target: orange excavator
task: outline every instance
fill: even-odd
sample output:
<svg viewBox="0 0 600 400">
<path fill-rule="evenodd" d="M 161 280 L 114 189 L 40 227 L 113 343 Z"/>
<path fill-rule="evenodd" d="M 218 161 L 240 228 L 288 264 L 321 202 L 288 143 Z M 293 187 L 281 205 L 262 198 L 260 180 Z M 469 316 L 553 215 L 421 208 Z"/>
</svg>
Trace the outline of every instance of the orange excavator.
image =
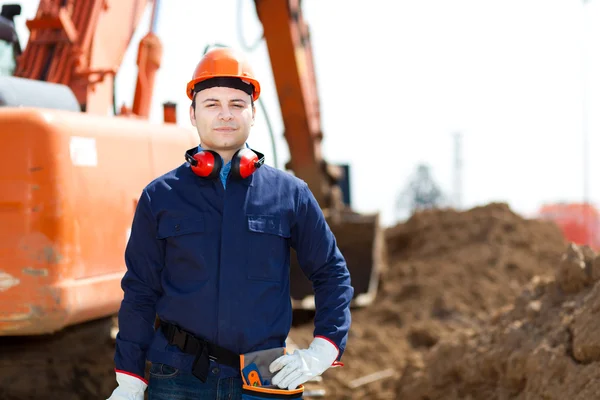
<svg viewBox="0 0 600 400">
<path fill-rule="evenodd" d="M 25 21 L 30 33 L 27 45 L 21 50 L 15 29 L 21 10 L 19 5 L 4 5 L 0 14 L 0 147 L 0 315 L 0 339 L 34 337 L 54 338 L 66 329 L 75 330 L 93 321 L 109 318 L 117 313 L 122 297 L 120 282 L 125 269 L 123 255 L 138 196 L 143 187 L 155 177 L 181 164 L 184 150 L 198 144 L 198 134 L 177 124 L 174 103 L 163 104 L 163 124 L 148 122 L 156 73 L 161 64 L 162 48 L 156 29 L 161 3 L 135 0 L 40 0 L 35 18 Z M 263 27 L 290 155 L 286 168 L 308 183 L 324 212 L 347 260 L 355 290 L 354 307 L 366 306 L 374 300 L 384 259 L 384 244 L 377 214 L 367 215 L 354 212 L 348 200 L 348 180 L 344 168 L 327 163 L 323 158 L 321 148 L 322 132 L 309 32 L 302 15 L 300 0 L 255 0 L 256 10 Z M 137 57 L 138 75 L 132 106 L 116 108 L 115 99 L 115 76 L 148 4 L 152 5 L 151 27 L 139 44 Z M 295 309 L 314 309 L 311 286 L 292 257 L 292 302 Z M 0 367 L 6 363 L 7 346 L 0 349 Z M 0 380 L 0 398 L 2 393 L 5 382 Z"/>
</svg>

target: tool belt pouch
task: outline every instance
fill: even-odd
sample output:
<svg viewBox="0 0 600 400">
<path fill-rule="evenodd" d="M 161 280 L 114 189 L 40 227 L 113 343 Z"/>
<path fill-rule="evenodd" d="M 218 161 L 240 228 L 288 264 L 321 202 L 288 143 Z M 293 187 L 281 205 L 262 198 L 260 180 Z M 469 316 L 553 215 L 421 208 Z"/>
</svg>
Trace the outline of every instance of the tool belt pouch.
<svg viewBox="0 0 600 400">
<path fill-rule="evenodd" d="M 240 355 L 241 373 L 243 382 L 242 391 L 242 400 L 282 399 L 303 399 L 304 387 L 303 384 L 293 390 L 282 389 L 275 385 L 270 384 L 275 373 L 269 372 L 269 365 L 276 359 L 286 354 L 286 348 L 275 348 L 273 349 L 263 350 Z"/>
</svg>

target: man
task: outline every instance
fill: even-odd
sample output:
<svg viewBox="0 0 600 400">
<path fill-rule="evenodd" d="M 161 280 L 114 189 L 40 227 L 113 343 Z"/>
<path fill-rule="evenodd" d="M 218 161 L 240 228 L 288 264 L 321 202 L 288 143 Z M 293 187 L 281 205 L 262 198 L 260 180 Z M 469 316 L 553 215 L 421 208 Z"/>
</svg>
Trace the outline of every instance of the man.
<svg viewBox="0 0 600 400">
<path fill-rule="evenodd" d="M 142 192 L 135 214 L 125 256 L 127 270 L 122 282 L 124 297 L 119 314 L 119 329 L 115 357 L 118 386 L 109 399 L 142 400 L 147 387 L 150 400 L 176 399 L 241 399 L 243 381 L 240 355 L 259 354 L 283 347 L 291 326 L 292 315 L 289 286 L 290 247 L 296 248 L 300 266 L 314 285 L 316 308 L 314 339 L 308 348 L 266 360 L 269 364 L 260 373 L 273 374 L 269 384 L 291 391 L 338 363 L 345 348 L 350 322 L 350 303 L 353 293 L 346 263 L 316 201 L 305 182 L 288 173 L 263 164 L 263 155 L 249 148 L 246 142 L 255 120 L 255 102 L 260 96 L 260 85 L 243 57 L 229 48 L 218 48 L 205 53 L 186 88 L 191 101 L 190 122 L 198 131 L 201 145 L 186 152 L 187 162 L 150 183 Z M 145 360 L 151 361 L 149 382 L 144 379 Z"/>
</svg>

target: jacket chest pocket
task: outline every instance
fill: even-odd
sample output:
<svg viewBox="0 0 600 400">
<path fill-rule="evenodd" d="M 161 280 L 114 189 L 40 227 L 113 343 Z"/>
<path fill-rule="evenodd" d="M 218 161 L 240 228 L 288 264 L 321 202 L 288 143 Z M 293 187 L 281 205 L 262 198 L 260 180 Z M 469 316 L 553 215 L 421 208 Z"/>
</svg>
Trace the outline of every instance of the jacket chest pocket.
<svg viewBox="0 0 600 400">
<path fill-rule="evenodd" d="M 204 219 L 196 217 L 194 218 L 179 218 L 171 216 L 165 216 L 159 221 L 157 238 L 165 240 L 166 244 L 165 255 L 165 265 L 166 277 L 172 285 L 180 289 L 193 289 L 195 284 L 206 281 L 209 277 L 204 251 L 207 247 L 209 241 Z"/>
<path fill-rule="evenodd" d="M 286 220 L 282 219 L 278 216 L 256 215 L 248 215 L 247 218 L 249 241 L 248 239 L 249 249 L 247 275 L 249 279 L 278 282 L 288 279 L 290 245 L 289 240 L 291 235 L 289 225 Z"/>
</svg>

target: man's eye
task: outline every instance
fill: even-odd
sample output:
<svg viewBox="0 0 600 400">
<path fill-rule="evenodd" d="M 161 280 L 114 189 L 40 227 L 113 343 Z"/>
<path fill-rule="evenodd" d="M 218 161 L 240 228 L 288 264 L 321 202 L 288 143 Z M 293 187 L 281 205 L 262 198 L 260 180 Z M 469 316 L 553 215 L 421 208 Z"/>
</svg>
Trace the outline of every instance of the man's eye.
<svg viewBox="0 0 600 400">
<path fill-rule="evenodd" d="M 212 107 L 216 106 L 216 104 L 207 104 L 206 107 Z"/>
</svg>

